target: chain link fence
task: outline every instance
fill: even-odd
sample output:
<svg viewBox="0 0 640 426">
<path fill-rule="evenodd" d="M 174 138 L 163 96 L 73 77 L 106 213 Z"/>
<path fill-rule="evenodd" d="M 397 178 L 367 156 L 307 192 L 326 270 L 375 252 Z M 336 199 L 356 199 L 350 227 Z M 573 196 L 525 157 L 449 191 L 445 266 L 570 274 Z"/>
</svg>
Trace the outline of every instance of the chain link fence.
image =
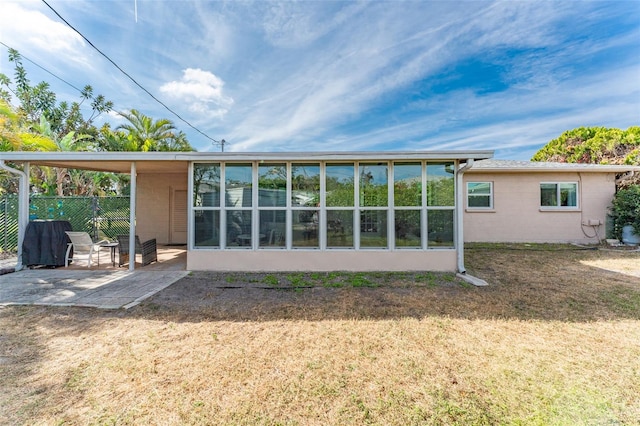
<svg viewBox="0 0 640 426">
<path fill-rule="evenodd" d="M 73 230 L 87 232 L 96 240 L 105 238 L 113 239 L 120 234 L 128 234 L 130 213 L 128 196 L 90 197 L 66 197 L 32 196 L 29 202 L 29 220 L 65 220 L 70 222 Z M 18 237 L 18 197 L 14 195 L 0 196 L 0 251 L 7 252 L 16 252 Z"/>
</svg>

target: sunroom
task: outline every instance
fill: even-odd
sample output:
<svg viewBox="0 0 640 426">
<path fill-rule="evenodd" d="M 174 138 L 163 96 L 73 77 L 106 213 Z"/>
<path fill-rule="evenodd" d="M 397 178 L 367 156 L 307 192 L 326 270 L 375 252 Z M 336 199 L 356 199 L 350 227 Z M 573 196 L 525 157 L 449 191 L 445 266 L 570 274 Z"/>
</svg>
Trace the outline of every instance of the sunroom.
<svg viewBox="0 0 640 426">
<path fill-rule="evenodd" d="M 456 177 L 462 166 L 477 157 L 487 158 L 488 153 L 427 153 L 404 153 L 258 154 L 253 158 L 222 158 L 192 162 L 189 173 L 189 200 L 190 216 L 188 269 L 197 269 L 269 271 L 292 270 L 457 270 L 459 244 L 456 237 L 462 232 L 457 212 Z"/>
</svg>

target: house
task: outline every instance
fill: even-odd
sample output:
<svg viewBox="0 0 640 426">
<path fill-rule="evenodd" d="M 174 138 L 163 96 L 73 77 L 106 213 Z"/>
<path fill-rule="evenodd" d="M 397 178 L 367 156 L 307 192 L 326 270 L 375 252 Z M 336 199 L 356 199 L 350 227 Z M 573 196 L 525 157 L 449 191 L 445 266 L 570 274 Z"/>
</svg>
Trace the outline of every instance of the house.
<svg viewBox="0 0 640 426">
<path fill-rule="evenodd" d="M 27 176 L 31 164 L 131 174 L 131 235 L 140 235 L 142 239 L 155 238 L 159 244 L 187 244 L 187 269 L 228 271 L 431 270 L 464 272 L 463 241 L 568 241 L 591 242 L 604 237 L 607 207 L 614 193 L 616 177 L 637 167 L 613 166 L 565 165 L 491 160 L 493 151 L 416 151 L 409 152 L 194 153 L 190 152 L 4 152 L 0 157 L 0 167 L 20 177 L 20 233 L 24 233 L 28 219 L 29 200 Z"/>
<path fill-rule="evenodd" d="M 476 162 L 464 175 L 465 204 L 464 209 L 464 242 L 508 242 L 593 244 L 605 239 L 608 231 L 607 212 L 616 191 L 616 181 L 623 178 L 631 172 L 640 173 L 640 167 L 636 166 L 537 162 L 489 159 Z"/>
</svg>

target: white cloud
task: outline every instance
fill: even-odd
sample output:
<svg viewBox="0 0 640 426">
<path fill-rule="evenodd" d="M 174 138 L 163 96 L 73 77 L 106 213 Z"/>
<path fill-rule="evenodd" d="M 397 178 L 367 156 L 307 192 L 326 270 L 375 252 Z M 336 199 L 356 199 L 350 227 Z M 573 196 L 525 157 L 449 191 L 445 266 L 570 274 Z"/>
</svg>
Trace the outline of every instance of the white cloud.
<svg viewBox="0 0 640 426">
<path fill-rule="evenodd" d="M 188 68 L 183 71 L 183 77 L 178 81 L 172 81 L 164 84 L 160 87 L 160 91 L 175 99 L 185 103 L 188 110 L 200 116 L 204 116 L 208 118 L 221 117 L 227 113 L 229 108 L 234 102 L 232 98 L 224 95 L 223 91 L 224 81 L 212 73 L 199 69 Z"/>
<path fill-rule="evenodd" d="M 37 5 L 33 2 L 21 2 L 1 1 L 0 6 L 0 35 L 3 42 L 12 47 L 20 45 L 20 52 L 26 55 L 32 54 L 21 50 L 25 49 L 35 52 L 45 53 L 49 55 L 60 55 L 70 60 L 79 60 L 78 51 L 82 49 L 85 43 L 79 35 L 63 23 L 54 21 L 42 12 L 36 9 Z"/>
<path fill-rule="evenodd" d="M 313 2 L 269 2 L 262 18 L 262 24 L 267 40 L 279 47 L 294 48 L 308 45 L 329 33 L 336 31 L 343 25 L 349 25 L 348 21 L 365 8 L 367 4 L 360 2 L 348 2 L 344 8 L 335 10 L 333 6 L 339 6 L 343 3 Z"/>
</svg>

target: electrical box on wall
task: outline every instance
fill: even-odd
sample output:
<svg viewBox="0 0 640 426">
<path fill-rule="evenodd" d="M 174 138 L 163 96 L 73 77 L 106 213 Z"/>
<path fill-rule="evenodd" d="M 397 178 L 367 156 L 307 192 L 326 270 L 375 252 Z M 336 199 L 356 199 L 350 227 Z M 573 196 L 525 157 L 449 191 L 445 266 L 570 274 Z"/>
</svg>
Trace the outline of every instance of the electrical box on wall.
<svg viewBox="0 0 640 426">
<path fill-rule="evenodd" d="M 587 220 L 583 220 L 582 224 L 588 226 L 597 226 L 602 225 L 602 221 L 598 219 L 589 219 Z"/>
</svg>

